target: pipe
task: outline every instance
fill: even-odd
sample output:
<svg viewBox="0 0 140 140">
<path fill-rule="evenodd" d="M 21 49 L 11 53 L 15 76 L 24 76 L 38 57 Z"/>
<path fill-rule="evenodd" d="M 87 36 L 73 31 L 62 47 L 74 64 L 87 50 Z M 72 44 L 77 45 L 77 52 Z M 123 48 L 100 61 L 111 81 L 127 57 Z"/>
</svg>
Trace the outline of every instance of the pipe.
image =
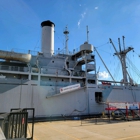
<svg viewBox="0 0 140 140">
<path fill-rule="evenodd" d="M 0 59 L 11 60 L 25 62 L 27 63 L 30 62 L 31 58 L 31 54 L 15 53 L 15 52 L 4 51 L 0 50 Z"/>
<path fill-rule="evenodd" d="M 67 56 L 65 60 L 65 64 L 64 68 L 69 72 L 70 76 L 70 84 L 71 82 L 71 70 L 68 69 L 67 64 L 68 57 Z"/>
</svg>

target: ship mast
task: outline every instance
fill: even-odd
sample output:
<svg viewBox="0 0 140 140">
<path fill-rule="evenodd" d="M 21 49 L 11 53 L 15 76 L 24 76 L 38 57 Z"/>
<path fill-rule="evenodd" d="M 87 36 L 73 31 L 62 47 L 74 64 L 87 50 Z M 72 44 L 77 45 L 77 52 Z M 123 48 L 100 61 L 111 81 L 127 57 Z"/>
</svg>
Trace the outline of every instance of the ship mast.
<svg viewBox="0 0 140 140">
<path fill-rule="evenodd" d="M 67 28 L 67 25 L 64 32 L 63 32 L 65 35 L 65 53 L 68 54 L 68 38 L 69 40 L 68 36 L 69 32 Z"/>
<path fill-rule="evenodd" d="M 117 50 L 114 44 L 110 38 L 109 40 L 110 42 L 114 48 L 115 52 L 116 52 L 115 55 L 117 55 L 120 60 L 122 67 L 123 79 L 123 83 L 126 85 L 128 85 L 128 79 L 127 74 L 129 76 L 126 67 L 127 69 L 126 62 L 126 54 L 130 51 L 134 49 L 131 47 L 127 47 L 129 48 L 125 49 L 124 39 L 124 35 L 122 38 L 123 38 L 123 46 L 124 50 L 121 49 L 120 38 L 118 38 L 119 48 L 119 53 Z"/>
<path fill-rule="evenodd" d="M 87 43 L 89 43 L 89 38 L 88 33 L 89 35 L 88 25 L 87 28 Z"/>
</svg>

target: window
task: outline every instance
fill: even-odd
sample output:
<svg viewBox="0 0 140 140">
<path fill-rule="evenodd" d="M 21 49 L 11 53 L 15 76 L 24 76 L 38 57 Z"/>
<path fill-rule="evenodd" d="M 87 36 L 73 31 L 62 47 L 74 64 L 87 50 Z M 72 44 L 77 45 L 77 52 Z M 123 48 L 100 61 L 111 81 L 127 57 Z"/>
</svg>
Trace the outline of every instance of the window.
<svg viewBox="0 0 140 140">
<path fill-rule="evenodd" d="M 31 75 L 31 80 L 38 80 L 38 76 L 36 75 Z"/>
<path fill-rule="evenodd" d="M 95 80 L 88 80 L 88 83 L 91 84 L 95 84 Z"/>
</svg>

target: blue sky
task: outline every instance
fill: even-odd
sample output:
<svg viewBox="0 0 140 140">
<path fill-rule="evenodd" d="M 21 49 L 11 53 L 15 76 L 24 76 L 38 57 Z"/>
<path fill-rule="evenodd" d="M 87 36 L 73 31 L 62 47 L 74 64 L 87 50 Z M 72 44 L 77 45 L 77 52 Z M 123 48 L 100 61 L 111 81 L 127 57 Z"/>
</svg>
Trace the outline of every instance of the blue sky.
<svg viewBox="0 0 140 140">
<path fill-rule="evenodd" d="M 69 33 L 69 40 L 68 45 L 70 51 L 77 48 L 86 41 L 86 27 L 88 24 L 89 32 L 89 43 L 90 43 L 97 47 L 100 54 L 109 68 L 113 75 L 120 75 L 117 78 L 119 79 L 121 75 L 121 69 L 118 63 L 118 58 L 113 56 L 114 51 L 112 45 L 108 43 L 110 37 L 114 42 L 114 43 L 118 49 L 117 41 L 119 37 L 125 36 L 125 41 L 126 47 L 130 46 L 134 47 L 135 52 L 131 52 L 129 55 L 130 58 L 139 70 L 140 59 L 138 56 L 140 53 L 139 47 L 140 43 L 139 35 L 140 36 L 140 0 L 41 0 L 37 1 L 33 0 L 1 0 L 0 3 L 0 50 L 11 50 L 14 48 L 26 50 L 32 50 L 39 51 L 41 44 L 41 28 L 40 23 L 45 20 L 50 20 L 55 23 L 55 49 L 59 48 L 64 49 L 64 37 L 63 32 L 66 26 L 68 26 Z M 100 66 L 100 72 L 107 72 L 101 61 L 100 61 L 98 56 L 96 56 L 97 70 Z M 133 72 L 130 71 L 131 75 L 134 75 Z"/>
</svg>

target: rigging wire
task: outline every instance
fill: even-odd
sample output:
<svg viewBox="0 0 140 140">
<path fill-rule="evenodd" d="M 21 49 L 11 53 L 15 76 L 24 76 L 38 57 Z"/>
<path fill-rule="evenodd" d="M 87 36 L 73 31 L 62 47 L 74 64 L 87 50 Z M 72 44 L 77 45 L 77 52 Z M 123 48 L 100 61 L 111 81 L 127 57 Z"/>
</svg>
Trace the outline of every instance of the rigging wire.
<svg viewBox="0 0 140 140">
<path fill-rule="evenodd" d="M 34 48 L 34 52 L 35 50 L 36 49 L 40 48 L 39 45 L 40 39 L 38 39 L 38 42 L 37 40 L 36 44 Z"/>
<path fill-rule="evenodd" d="M 100 49 L 98 50 L 102 50 L 100 51 L 104 52 L 108 54 L 109 54 L 111 53 L 104 50 Z M 97 46 L 96 48 L 98 48 Z"/>
<path fill-rule="evenodd" d="M 137 74 L 138 78 L 136 82 L 138 82 L 138 81 L 140 77 L 140 72 L 137 68 L 131 61 L 128 57 L 125 58 L 129 61 L 128 65 L 133 69 L 133 71 Z M 129 65 L 129 63 L 130 63 L 130 64 Z"/>
<path fill-rule="evenodd" d="M 129 74 L 130 77 L 132 77 L 131 70 L 128 68 L 127 70 Z M 129 59 L 129 60 L 132 59 L 130 53 L 128 53 L 127 56 Z M 129 65 L 130 67 L 130 65 L 129 61 L 126 61 L 127 67 Z"/>
<path fill-rule="evenodd" d="M 120 64 L 119 61 L 115 70 L 115 66 L 114 69 L 114 75 L 115 79 L 119 79 L 118 78 L 120 68 Z"/>
<path fill-rule="evenodd" d="M 96 47 L 97 48 L 104 46 L 107 44 L 109 44 L 109 40 L 108 42 Z"/>
<path fill-rule="evenodd" d="M 119 44 L 118 41 L 112 39 L 112 41 L 116 43 L 117 44 Z"/>
<path fill-rule="evenodd" d="M 110 61 L 109 59 L 110 63 L 110 67 L 109 65 L 110 68 L 110 71 L 112 71 L 111 61 L 112 63 L 111 59 L 112 61 L 111 56 L 111 45 L 109 51 L 110 49 Z"/>
<path fill-rule="evenodd" d="M 55 32 L 55 36 L 57 36 L 57 39 L 61 41 L 63 47 L 65 45 L 64 41 L 64 37 L 63 36 L 65 35 L 60 35 L 59 32 L 58 34 L 56 30 Z"/>
<path fill-rule="evenodd" d="M 110 55 L 110 60 L 109 61 L 110 61 L 110 72 L 111 70 L 113 71 L 112 69 L 113 64 L 112 64 L 112 60 L 114 60 L 114 58 L 113 59 L 111 57 L 112 56 L 116 58 L 114 55 L 112 55 L 113 54 L 112 52 L 114 51 L 111 49 L 112 48 L 111 45 L 109 45 L 110 46 L 109 52 L 105 51 L 101 49 L 99 47 L 101 47 L 109 43 L 109 42 L 106 43 L 100 46 L 95 48 L 99 48 L 99 50 L 101 50 L 102 52 L 104 52 Z M 116 67 L 115 61 L 114 61 L 114 76 L 116 80 L 118 77 L 120 71 L 120 68 L 121 66 L 120 66 L 120 62 L 119 61 L 117 67 Z M 115 67 L 117 68 L 115 69 Z M 117 42 L 118 45 L 118 42 Z M 118 61 L 116 60 L 116 61 Z M 112 64 L 112 66 L 111 65 Z"/>
<path fill-rule="evenodd" d="M 131 64 L 133 64 L 134 66 L 137 67 L 135 66 L 134 50 L 132 51 L 133 52 L 128 54 L 127 58 L 129 58 L 127 59 L 128 60 L 128 63 L 130 67 Z M 131 66 L 132 68 L 127 70 L 129 70 L 130 76 L 133 77 L 132 79 L 134 79 L 135 76 L 135 72 L 132 70 L 133 69 L 133 66 Z M 129 59 L 129 60 L 128 59 Z M 133 63 L 132 62 L 133 62 Z"/>
<path fill-rule="evenodd" d="M 131 54 L 131 53 L 128 54 L 126 58 L 127 61 L 126 62 L 128 66 L 131 67 L 131 69 L 128 69 L 129 72 L 130 78 L 132 78 L 134 82 L 132 84 L 134 84 L 134 82 L 137 83 L 134 81 L 134 72 L 131 72 L 132 69 L 134 68 L 134 71 L 136 71 L 136 69 L 138 70 L 134 64 L 136 62 L 134 61 L 134 53 Z M 132 89 L 132 86 L 130 86 L 130 90 L 131 90 L 132 95 L 134 102 L 136 102 L 136 94 L 135 91 Z M 133 75 L 133 78 L 132 78 L 132 75 Z M 133 60 L 131 61 L 131 60 Z M 133 63 L 132 62 L 133 61 Z M 133 51 L 134 52 L 134 51 Z M 131 79 L 130 79 L 131 80 Z M 131 81 L 130 82 L 131 82 Z"/>
<path fill-rule="evenodd" d="M 101 45 L 96 47 L 96 48 L 100 49 L 99 48 L 104 46 L 110 43 L 108 42 L 106 43 L 105 43 Z M 105 51 L 101 49 L 100 50 L 109 54 L 111 53 L 106 51 Z"/>
<path fill-rule="evenodd" d="M 133 50 L 133 52 L 138 55 L 139 58 L 140 56 L 138 53 L 135 53 L 137 52 Z"/>
</svg>

